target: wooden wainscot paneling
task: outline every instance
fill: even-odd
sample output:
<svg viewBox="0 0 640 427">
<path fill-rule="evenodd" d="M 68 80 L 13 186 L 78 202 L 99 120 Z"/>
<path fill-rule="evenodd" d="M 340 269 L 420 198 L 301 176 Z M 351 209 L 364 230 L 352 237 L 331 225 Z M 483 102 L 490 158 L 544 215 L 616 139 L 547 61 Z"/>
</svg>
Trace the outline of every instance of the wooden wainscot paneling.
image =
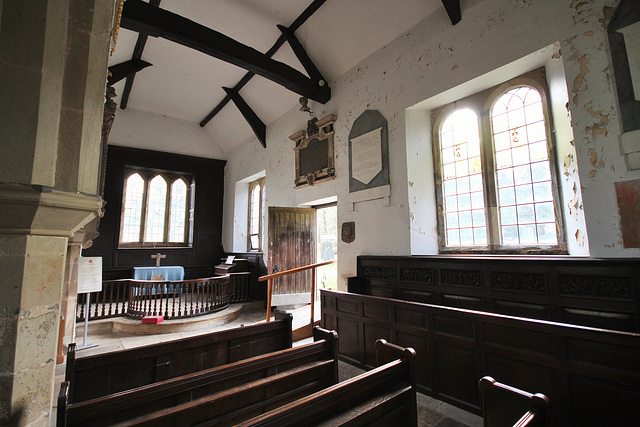
<svg viewBox="0 0 640 427">
<path fill-rule="evenodd" d="M 428 256 L 385 256 L 363 255 L 357 258 L 357 277 L 349 278 L 349 291 L 362 294 L 485 311 L 503 314 L 634 332 L 640 332 L 640 261 L 636 259 L 595 259 L 564 256 L 456 256 L 450 255 Z"/>
<path fill-rule="evenodd" d="M 435 352 L 435 364 L 433 368 L 439 371 L 435 377 L 437 378 L 435 388 L 439 396 L 464 408 L 478 411 L 480 407 L 479 395 L 477 391 L 477 383 L 480 377 L 480 372 L 476 355 L 474 350 L 442 342 L 438 342 L 434 344 Z M 446 376 L 441 374 L 441 371 L 447 373 Z"/>
<path fill-rule="evenodd" d="M 419 390 L 429 395 L 475 413 L 481 413 L 477 381 L 486 374 L 520 389 L 543 393 L 551 399 L 551 426 L 620 425 L 635 425 L 640 417 L 640 334 L 501 315 L 493 313 L 381 298 L 367 295 L 321 290 L 323 326 L 335 325 L 340 338 L 340 358 L 365 369 L 375 365 L 371 347 L 378 337 L 416 350 L 416 377 Z M 363 312 L 385 312 L 384 306 L 391 312 L 393 321 L 362 316 Z M 363 308 L 356 314 L 334 310 L 344 302 Z"/>
</svg>

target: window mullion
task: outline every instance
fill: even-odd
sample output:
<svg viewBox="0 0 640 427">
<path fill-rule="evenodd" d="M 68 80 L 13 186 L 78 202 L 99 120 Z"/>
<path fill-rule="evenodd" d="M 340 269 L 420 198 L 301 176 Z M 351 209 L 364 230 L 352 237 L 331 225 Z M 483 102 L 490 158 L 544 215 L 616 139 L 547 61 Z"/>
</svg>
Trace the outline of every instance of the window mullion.
<svg viewBox="0 0 640 427">
<path fill-rule="evenodd" d="M 171 212 L 171 198 L 173 186 L 172 187 L 173 182 L 167 184 L 167 192 L 165 202 L 165 212 L 164 221 L 163 238 L 163 242 L 165 243 L 169 242 L 169 232 Z"/>
<path fill-rule="evenodd" d="M 486 213 L 487 219 L 487 234 L 488 246 L 492 249 L 499 247 L 501 241 L 500 236 L 499 215 L 497 199 L 497 190 L 495 176 L 495 161 L 493 153 L 493 145 L 491 123 L 490 110 L 486 110 L 481 113 L 480 132 L 481 144 L 482 166 Z"/>
<path fill-rule="evenodd" d="M 144 243 L 144 238 L 146 229 L 148 198 L 149 191 L 150 181 L 146 175 L 144 178 L 144 189 L 142 199 L 142 206 L 141 221 L 139 239 L 139 243 L 142 244 Z"/>
</svg>

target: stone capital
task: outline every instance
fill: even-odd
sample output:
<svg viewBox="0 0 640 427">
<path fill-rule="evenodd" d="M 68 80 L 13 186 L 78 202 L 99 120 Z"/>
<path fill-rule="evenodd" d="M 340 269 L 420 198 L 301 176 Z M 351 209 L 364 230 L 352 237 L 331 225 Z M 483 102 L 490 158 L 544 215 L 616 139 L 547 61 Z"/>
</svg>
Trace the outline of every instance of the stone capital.
<svg viewBox="0 0 640 427">
<path fill-rule="evenodd" d="M 103 215 L 103 201 L 100 196 L 58 189 L 51 187 L 36 185 L 5 183 L 0 183 L 0 234 L 19 235 L 31 235 L 65 237 L 70 238 L 81 228 L 92 220 Z"/>
</svg>

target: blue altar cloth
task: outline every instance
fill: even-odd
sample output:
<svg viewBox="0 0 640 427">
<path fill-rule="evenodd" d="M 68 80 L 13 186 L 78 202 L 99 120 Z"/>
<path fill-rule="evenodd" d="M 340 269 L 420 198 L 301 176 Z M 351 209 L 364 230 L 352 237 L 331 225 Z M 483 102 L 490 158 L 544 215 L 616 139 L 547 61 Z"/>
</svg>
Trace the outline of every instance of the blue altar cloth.
<svg viewBox="0 0 640 427">
<path fill-rule="evenodd" d="M 180 266 L 163 266 L 159 267 L 133 267 L 134 271 L 134 279 L 139 280 L 154 280 L 175 281 L 184 280 L 184 268 Z"/>
</svg>

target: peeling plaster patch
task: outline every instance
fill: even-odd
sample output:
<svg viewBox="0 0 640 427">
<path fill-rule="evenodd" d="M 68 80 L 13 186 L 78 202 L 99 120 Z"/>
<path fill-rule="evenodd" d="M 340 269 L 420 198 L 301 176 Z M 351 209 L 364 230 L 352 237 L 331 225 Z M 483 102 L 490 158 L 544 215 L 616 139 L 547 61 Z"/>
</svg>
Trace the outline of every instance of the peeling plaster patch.
<svg viewBox="0 0 640 427">
<path fill-rule="evenodd" d="M 602 158 L 598 158 L 598 154 L 596 150 L 593 148 L 589 148 L 588 152 L 590 156 L 590 162 L 592 166 L 595 166 L 600 168 L 604 167 L 605 164 Z"/>
<path fill-rule="evenodd" d="M 611 120 L 609 118 L 610 114 L 603 114 L 603 110 L 599 110 L 597 111 L 590 107 L 587 111 L 592 115 L 598 117 L 598 121 L 591 126 L 586 127 L 586 133 L 591 132 L 592 140 L 594 140 L 600 135 L 607 136 L 608 132 L 608 126 Z"/>
<path fill-rule="evenodd" d="M 575 237 L 577 242 L 580 247 L 584 247 L 584 235 L 580 229 L 578 229 L 575 234 Z"/>
<path fill-rule="evenodd" d="M 579 198 L 576 194 L 576 196 L 570 200 L 568 206 L 570 215 L 573 215 L 575 221 L 579 220 L 578 219 L 578 214 Z"/>
<path fill-rule="evenodd" d="M 594 31 L 592 30 L 590 31 L 584 32 L 583 35 L 588 37 L 592 37 L 594 35 Z"/>
<path fill-rule="evenodd" d="M 451 71 L 453 71 L 457 69 L 458 67 L 458 65 L 454 65 L 451 67 Z"/>
<path fill-rule="evenodd" d="M 615 10 L 615 8 L 606 6 L 603 9 L 603 17 L 598 21 L 602 27 L 606 29 L 607 28 L 610 21 L 614 14 Z"/>
<path fill-rule="evenodd" d="M 586 77 L 590 70 L 587 66 L 590 60 L 586 55 L 580 55 L 580 52 L 576 50 L 568 59 L 575 62 L 580 65 L 580 72 L 574 80 L 572 88 L 573 100 L 574 105 L 578 105 L 578 92 L 582 89 L 585 82 Z"/>
<path fill-rule="evenodd" d="M 564 167 L 564 173 L 567 177 L 571 174 L 575 173 L 575 168 L 574 168 L 570 171 L 574 158 L 573 154 L 567 154 L 564 158 L 564 163 L 563 161 Z"/>
</svg>

